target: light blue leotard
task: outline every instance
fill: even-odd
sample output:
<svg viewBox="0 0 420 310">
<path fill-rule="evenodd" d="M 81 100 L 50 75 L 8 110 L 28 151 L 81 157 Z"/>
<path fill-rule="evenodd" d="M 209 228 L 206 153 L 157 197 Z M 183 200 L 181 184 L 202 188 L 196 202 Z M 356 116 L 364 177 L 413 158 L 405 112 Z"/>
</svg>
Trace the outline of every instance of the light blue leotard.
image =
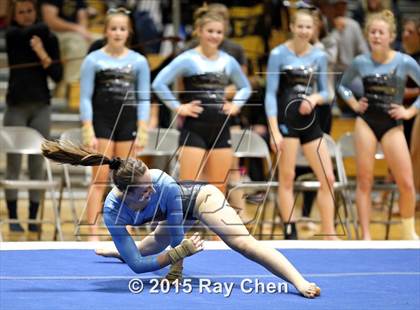
<svg viewBox="0 0 420 310">
<path fill-rule="evenodd" d="M 122 104 L 131 98 L 136 98 L 133 102 L 138 104 L 137 109 L 137 120 L 142 120 L 147 121 L 150 113 L 150 72 L 147 60 L 144 56 L 131 50 L 124 56 L 118 58 L 110 56 L 100 49 L 89 54 L 83 62 L 81 69 L 80 116 L 82 121 L 91 121 L 93 116 L 93 106 L 99 110 L 106 109 L 113 109 L 113 106 L 104 106 L 103 99 L 112 99 L 111 104 L 117 106 L 117 113 Z M 103 91 L 100 95 L 98 92 L 98 88 Z"/>
<path fill-rule="evenodd" d="M 217 59 L 211 60 L 207 58 L 194 49 L 189 49 L 178 56 L 158 74 L 152 84 L 152 88 L 159 97 L 169 108 L 173 109 L 177 108 L 180 104 L 179 100 L 173 94 L 169 87 L 177 77 L 188 77 L 213 73 L 217 73 L 222 74 L 232 81 L 238 89 L 233 99 L 234 103 L 240 106 L 244 104 L 251 94 L 251 87 L 238 62 L 231 56 L 220 50 Z"/>
<path fill-rule="evenodd" d="M 304 90 L 308 96 L 314 89 L 309 87 L 312 81 L 316 82 L 318 92 L 326 102 L 329 96 L 327 83 L 328 79 L 328 61 L 327 54 L 321 50 L 313 47 L 306 55 L 298 56 L 293 52 L 283 43 L 272 50 L 269 57 L 267 69 L 267 81 L 265 101 L 265 106 L 267 117 L 278 116 L 278 109 L 283 110 L 288 102 L 280 102 L 283 98 L 283 93 L 289 92 L 290 87 L 301 83 L 293 83 L 294 85 L 284 85 L 280 82 L 285 80 L 291 70 L 307 71 L 307 81 Z"/>
<path fill-rule="evenodd" d="M 377 63 L 373 60 L 370 54 L 364 54 L 359 56 L 354 59 L 351 65 L 346 71 L 338 88 L 339 95 L 347 102 L 353 97 L 352 93 L 347 87 L 355 77 L 361 77 L 363 81 L 364 91 L 363 95 L 368 101 L 368 108 L 360 117 L 364 120 L 374 133 L 379 142 L 387 131 L 402 124 L 402 120 L 393 119 L 388 113 L 392 103 L 397 104 L 402 104 L 406 82 L 408 76 L 420 86 L 420 67 L 416 61 L 408 55 L 396 51 L 394 58 L 390 62 L 385 64 Z M 412 105 L 420 110 L 420 98 L 417 98 Z"/>
<path fill-rule="evenodd" d="M 396 78 L 393 81 L 394 85 L 392 85 L 395 89 L 390 99 L 393 103 L 402 104 L 403 100 L 405 85 L 408 76 L 420 86 L 420 66 L 411 56 L 397 51 L 395 57 L 389 63 L 385 64 L 376 63 L 372 58 L 370 54 L 366 54 L 360 55 L 354 59 L 350 67 L 346 70 L 344 75 L 338 88 L 338 92 L 343 99 L 347 101 L 353 96 L 352 92 L 346 86 L 350 84 L 353 79 L 358 76 L 362 78 L 362 79 L 368 76 L 381 75 L 392 75 Z M 420 109 L 420 97 L 413 103 L 417 109 Z"/>
</svg>

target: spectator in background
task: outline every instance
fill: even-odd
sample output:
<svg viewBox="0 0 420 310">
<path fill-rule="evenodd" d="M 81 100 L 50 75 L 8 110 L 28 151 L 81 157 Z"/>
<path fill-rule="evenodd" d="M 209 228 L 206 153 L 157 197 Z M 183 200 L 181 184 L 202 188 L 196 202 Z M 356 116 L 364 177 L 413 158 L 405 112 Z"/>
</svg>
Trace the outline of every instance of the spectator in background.
<svg viewBox="0 0 420 310">
<path fill-rule="evenodd" d="M 2 0 L 4 1 L 0 1 L 0 29 L 2 29 L 6 28 L 7 24 L 8 15 L 8 11 L 10 7 L 10 4 L 11 0 Z"/>
<path fill-rule="evenodd" d="M 140 151 L 147 143 L 147 123 L 150 111 L 150 72 L 146 58 L 126 47 L 132 29 L 129 16 L 129 11 L 122 9 L 109 9 L 105 21 L 105 31 L 106 43 L 104 47 L 89 54 L 83 62 L 81 72 L 81 86 L 80 113 L 82 124 L 82 134 L 83 144 L 109 156 L 124 158 L 135 156 L 133 150 Z M 107 183 L 109 171 L 107 166 L 93 167 L 93 178 L 89 191 L 87 205 L 87 217 L 91 235 L 89 239 L 93 241 L 98 240 L 96 220 L 102 208 L 102 200 L 105 190 L 103 185 Z"/>
<path fill-rule="evenodd" d="M 50 92 L 48 88 L 47 77 L 51 78 L 56 82 L 60 81 L 62 74 L 62 67 L 59 61 L 60 56 L 58 40 L 45 24 L 37 21 L 36 0 L 14 0 L 11 7 L 11 21 L 6 33 L 6 48 L 9 66 L 11 66 L 6 100 L 6 109 L 4 117 L 4 126 L 25 126 L 33 128 L 40 132 L 45 138 L 49 138 L 50 130 Z M 44 179 L 43 159 L 41 155 L 29 155 L 28 166 L 31 179 Z M 21 168 L 21 155 L 7 154 L 6 179 L 18 179 Z M 17 190 L 6 190 L 6 200 L 10 219 L 17 219 Z M 29 219 L 35 219 L 37 214 L 42 191 L 31 190 L 29 196 L 30 200 L 29 207 Z M 22 232 L 23 228 L 19 223 L 9 224 L 10 231 Z M 37 231 L 39 226 L 29 223 L 29 231 Z M 12 66 L 30 64 L 26 67 L 16 68 Z"/>
<path fill-rule="evenodd" d="M 219 47 L 219 49 L 225 52 L 234 58 L 239 64 L 246 75 L 247 71 L 247 60 L 243 47 L 235 42 L 228 38 L 225 37 Z M 244 195 L 243 190 L 237 189 L 229 193 L 231 194 L 228 197 L 231 204 L 234 208 L 238 210 L 243 221 L 246 223 L 247 221 L 241 212 L 244 211 L 245 207 Z M 218 3 L 212 3 L 207 6 L 210 13 L 211 11 L 219 15 L 223 18 L 225 25 L 226 33 L 229 33 L 229 10 L 224 4 Z M 240 181 L 239 159 L 234 157 L 232 160 L 232 165 L 229 177 L 231 182 L 235 182 L 236 183 Z M 241 119 L 239 114 L 231 116 L 230 121 L 230 131 L 237 131 L 241 129 Z M 232 100 L 237 90 L 234 83 L 232 83 L 225 88 L 224 92 L 226 100 Z M 199 40 L 195 37 L 186 44 L 184 50 L 195 48 L 199 45 Z"/>
<path fill-rule="evenodd" d="M 407 108 L 402 105 L 403 101 L 406 78 L 410 77 L 420 86 L 420 68 L 417 62 L 409 55 L 392 50 L 391 45 L 396 36 L 396 28 L 394 16 L 388 9 L 370 16 L 365 27 L 370 47 L 371 53 L 360 55 L 353 60 L 352 64 L 345 73 L 338 91 L 340 95 L 358 114 L 355 125 L 354 140 L 356 152 L 357 179 L 356 200 L 358 215 L 362 230 L 362 236 L 364 240 L 371 240 L 369 229 L 374 166 L 377 143 L 381 144 L 388 166 L 396 182 L 399 192 L 399 203 L 402 225 L 402 239 L 419 240 L 415 227 L 415 192 L 413 178 L 413 171 L 410 159 L 410 155 L 403 131 L 402 121 L 416 116 L 420 110 L 420 97 Z M 363 97 L 358 100 L 354 97 L 351 91 L 346 87 L 357 75 L 363 79 L 364 92 Z"/>
<path fill-rule="evenodd" d="M 88 21 L 87 6 L 85 0 L 42 0 L 41 5 L 41 10 L 44 21 L 57 36 L 60 44 L 61 57 L 65 60 L 64 65 L 64 73 L 62 82 L 57 87 L 55 95 L 56 96 L 64 99 L 67 95 L 68 84 L 79 81 L 80 75 L 80 67 L 87 50 L 92 37 L 88 30 Z"/>
<path fill-rule="evenodd" d="M 417 193 L 420 193 L 420 138 L 419 140 L 420 132 L 420 114 L 412 122 L 408 121 L 404 121 L 404 130 L 407 141 L 410 147 L 411 156 L 413 164 L 414 180 Z M 404 52 L 412 57 L 420 64 L 420 21 L 419 17 L 413 18 L 407 18 L 403 23 L 402 44 L 403 52 Z M 420 87 L 410 78 L 408 78 L 404 94 L 404 105 L 407 106 L 416 100 L 420 94 Z"/>
<path fill-rule="evenodd" d="M 418 19 L 412 18 L 404 20 L 403 26 L 402 41 L 402 52 L 406 53 L 412 57 L 420 64 L 420 20 Z M 415 101 L 420 94 L 420 89 L 416 83 L 409 77 L 407 80 L 406 86 L 404 94 L 404 105 L 409 106 Z M 407 142 L 410 145 L 412 128 L 414 123 L 414 119 L 404 121 L 404 131 Z"/>
<path fill-rule="evenodd" d="M 336 72 L 336 84 L 339 84 L 343 72 L 348 68 L 352 61 L 357 55 L 367 53 L 369 49 L 360 26 L 358 22 L 347 16 L 347 0 L 330 0 L 326 1 L 318 1 L 321 11 L 327 16 L 331 38 L 337 42 L 337 57 L 333 72 Z M 361 96 L 363 87 L 360 79 L 355 79 L 349 87 L 357 98 Z M 354 112 L 339 99 L 338 104 L 343 113 L 349 115 L 354 116 Z"/>
<path fill-rule="evenodd" d="M 180 142 L 183 146 L 180 153 L 180 180 L 201 180 L 204 172 L 206 181 L 214 183 L 224 192 L 226 188 L 225 181 L 231 167 L 232 155 L 229 125 L 229 117 L 239 113 L 240 109 L 251 93 L 249 82 L 235 59 L 223 51 L 219 50 L 219 46 L 223 40 L 225 29 L 225 21 L 222 17 L 204 6 L 196 12 L 196 30 L 200 44 L 195 48 L 182 53 L 160 72 L 153 82 L 152 86 L 155 92 L 165 104 L 181 116 L 185 116 L 185 120 L 181 131 Z M 184 100 L 189 103 L 181 104 L 168 87 L 177 79 L 182 77 L 186 89 Z M 233 81 L 238 89 L 232 101 L 225 99 L 225 88 Z"/>
<path fill-rule="evenodd" d="M 291 39 L 273 49 L 270 54 L 267 69 L 267 83 L 265 101 L 266 112 L 271 135 L 271 147 L 278 157 L 279 161 L 278 171 L 279 179 L 279 186 L 278 195 L 281 217 L 284 224 L 284 239 L 298 239 L 293 209 L 294 199 L 293 187 L 297 154 L 300 145 L 320 184 L 317 194 L 317 201 L 320 211 L 322 226 L 322 232 L 325 239 L 337 239 L 334 223 L 334 201 L 330 191 L 334 182 L 334 174 L 331 160 L 326 144 L 322 138 L 323 134 L 319 121 L 315 115 L 318 106 L 327 103 L 329 98 L 326 75 L 328 59 L 326 53 L 310 44 L 315 24 L 312 12 L 299 9 L 291 20 L 290 27 L 293 35 Z"/>
<path fill-rule="evenodd" d="M 324 23 L 324 19 L 320 10 L 315 9 L 313 13 L 314 22 L 315 26 L 311 42 L 313 46 L 326 52 L 328 57 L 328 72 L 333 72 L 337 54 L 337 45 L 335 39 L 331 36 L 327 36 L 327 31 L 326 26 Z M 330 97 L 326 104 L 319 105 L 316 110 L 317 116 L 321 129 L 325 133 L 330 134 L 332 123 L 331 103 L 333 99 L 332 96 L 334 93 L 334 75 L 326 73 L 328 81 L 328 91 Z M 310 217 L 313 202 L 316 196 L 316 192 L 310 191 L 303 192 L 303 200 L 302 217 L 306 219 Z M 296 166 L 296 177 L 298 177 L 313 172 L 311 168 L 307 166 Z M 314 223 L 305 221 L 302 228 L 315 229 Z"/>
<path fill-rule="evenodd" d="M 392 10 L 396 19 L 397 27 L 398 32 L 396 42 L 400 41 L 400 30 L 399 14 L 397 5 L 395 5 L 396 0 L 360 0 L 357 7 L 354 11 L 352 15 L 354 19 L 359 23 L 361 27 L 365 27 L 365 22 L 372 14 L 381 12 L 383 10 Z"/>
</svg>

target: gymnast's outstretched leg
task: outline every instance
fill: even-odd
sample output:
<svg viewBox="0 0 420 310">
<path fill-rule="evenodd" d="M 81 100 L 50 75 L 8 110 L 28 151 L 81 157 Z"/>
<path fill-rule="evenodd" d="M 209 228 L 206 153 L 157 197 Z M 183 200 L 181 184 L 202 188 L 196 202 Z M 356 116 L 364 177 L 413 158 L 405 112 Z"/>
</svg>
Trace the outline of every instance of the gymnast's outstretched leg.
<svg viewBox="0 0 420 310">
<path fill-rule="evenodd" d="M 261 265 L 277 276 L 293 284 L 304 297 L 312 298 L 320 294 L 320 288 L 314 283 L 308 282 L 282 254 L 273 248 L 268 247 L 258 241 L 252 236 L 249 233 L 234 210 L 227 202 L 224 196 L 217 188 L 212 185 L 206 185 L 200 191 L 197 198 L 195 212 L 196 217 L 206 225 L 221 238 L 229 247 Z"/>
</svg>

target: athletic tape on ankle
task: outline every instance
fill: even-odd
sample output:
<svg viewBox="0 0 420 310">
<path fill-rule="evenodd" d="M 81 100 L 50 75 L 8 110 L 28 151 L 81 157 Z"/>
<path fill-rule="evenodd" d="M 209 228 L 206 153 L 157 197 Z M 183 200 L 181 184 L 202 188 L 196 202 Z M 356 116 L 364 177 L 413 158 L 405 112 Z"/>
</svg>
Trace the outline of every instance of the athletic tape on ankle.
<svg viewBox="0 0 420 310">
<path fill-rule="evenodd" d="M 182 265 L 174 264 L 176 265 L 171 265 L 171 267 L 165 278 L 171 282 L 173 282 L 176 280 L 182 280 L 183 269 Z"/>
</svg>

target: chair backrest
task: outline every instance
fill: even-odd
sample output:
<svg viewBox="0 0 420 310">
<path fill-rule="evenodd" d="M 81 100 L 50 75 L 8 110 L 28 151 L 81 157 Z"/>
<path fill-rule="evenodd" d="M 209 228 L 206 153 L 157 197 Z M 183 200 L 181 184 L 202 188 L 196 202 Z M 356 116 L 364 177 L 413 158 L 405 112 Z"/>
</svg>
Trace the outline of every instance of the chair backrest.
<svg viewBox="0 0 420 310">
<path fill-rule="evenodd" d="M 172 156 L 177 152 L 179 144 L 179 136 L 180 134 L 178 130 L 169 128 L 155 128 L 149 130 L 148 145 L 137 155 L 142 156 L 148 155 L 149 156 Z"/>
<path fill-rule="evenodd" d="M 41 155 L 42 153 L 41 146 L 45 138 L 36 130 L 32 128 L 27 127 L 13 126 L 8 127 L 0 127 L 0 152 L 5 153 L 21 154 L 34 155 Z M 50 162 L 45 156 L 44 158 L 45 166 L 47 173 L 47 177 L 50 182 L 53 182 L 52 172 Z"/>
<path fill-rule="evenodd" d="M 44 141 L 44 137 L 40 133 L 34 129 L 27 127 L 10 126 L 12 127 L 0 127 L 0 151 L 4 153 L 29 154 L 42 154 L 41 145 Z"/>
<path fill-rule="evenodd" d="M 77 145 L 78 145 L 82 143 L 82 138 L 81 129 L 79 128 L 73 128 L 75 129 L 70 129 L 63 132 L 60 136 L 60 140 L 68 140 Z"/>
<path fill-rule="evenodd" d="M 233 152 L 235 157 L 242 158 L 262 158 L 266 160 L 269 171 L 272 166 L 269 147 L 263 138 L 256 133 L 248 129 L 244 130 L 237 130 L 231 131 L 231 140 Z"/>
<path fill-rule="evenodd" d="M 347 132 L 341 136 L 338 141 L 338 146 L 342 154 L 343 158 L 355 157 L 356 155 L 356 151 L 354 141 L 354 134 L 351 132 Z M 384 159 L 384 154 L 380 144 L 378 143 L 377 142 L 377 147 L 375 155 L 375 159 Z"/>
<path fill-rule="evenodd" d="M 329 154 L 335 164 L 336 172 L 337 170 L 338 181 L 343 183 L 347 182 L 346 173 L 344 167 L 343 156 L 338 146 L 332 137 L 327 134 L 323 134 L 323 140 L 326 144 Z M 309 164 L 304 156 L 302 147 L 300 147 L 297 154 L 296 165 L 301 166 L 309 166 Z"/>
</svg>

